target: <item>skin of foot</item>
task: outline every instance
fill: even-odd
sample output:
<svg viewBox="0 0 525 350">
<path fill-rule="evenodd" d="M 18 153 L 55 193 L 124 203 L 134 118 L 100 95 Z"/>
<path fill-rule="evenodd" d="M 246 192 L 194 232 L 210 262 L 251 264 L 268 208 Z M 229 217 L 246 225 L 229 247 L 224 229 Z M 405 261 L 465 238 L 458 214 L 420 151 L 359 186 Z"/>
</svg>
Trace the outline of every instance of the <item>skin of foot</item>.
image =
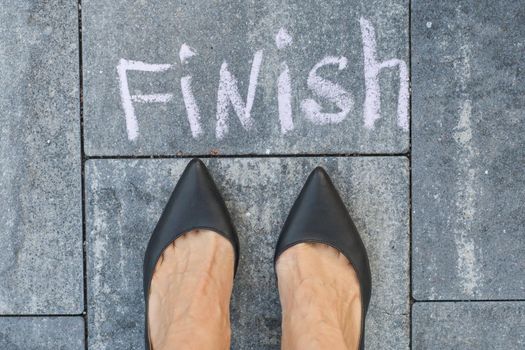
<svg viewBox="0 0 525 350">
<path fill-rule="evenodd" d="M 182 343 L 185 349 L 230 349 L 230 340 L 231 334 L 229 309 L 233 285 L 234 269 L 234 251 L 231 243 L 224 237 L 212 231 L 204 230 L 194 230 L 181 236 L 165 249 L 156 266 L 150 287 L 148 321 L 150 338 L 152 350 L 170 350 L 180 348 Z"/>
<path fill-rule="evenodd" d="M 360 287 L 356 272 L 346 257 L 337 250 L 327 245 L 316 243 L 302 243 L 285 250 L 277 261 L 276 267 L 279 291 L 282 309 L 282 336 L 281 349 L 286 350 L 316 350 L 320 349 L 341 350 L 354 350 L 358 349 L 360 339 L 362 311 L 360 293 Z"/>
</svg>

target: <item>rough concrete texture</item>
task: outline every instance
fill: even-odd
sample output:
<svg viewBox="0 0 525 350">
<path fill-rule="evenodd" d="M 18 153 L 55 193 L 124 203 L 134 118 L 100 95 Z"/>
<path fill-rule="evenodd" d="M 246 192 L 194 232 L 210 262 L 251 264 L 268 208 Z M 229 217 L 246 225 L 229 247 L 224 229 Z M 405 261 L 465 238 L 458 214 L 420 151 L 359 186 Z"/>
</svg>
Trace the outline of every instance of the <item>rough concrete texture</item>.
<svg viewBox="0 0 525 350">
<path fill-rule="evenodd" d="M 339 189 L 362 235 L 370 256 L 374 288 L 370 311 L 367 323 L 367 347 L 373 349 L 408 349 L 409 339 L 408 214 L 408 160 L 403 157 L 368 157 L 364 158 L 287 158 L 213 159 L 206 162 L 226 200 L 240 235 L 241 251 L 240 264 L 236 279 L 232 309 L 233 349 L 279 349 L 280 335 L 280 310 L 272 260 L 277 236 L 285 219 L 309 172 L 318 164 L 325 166 Z M 184 159 L 159 160 L 91 160 L 87 164 L 88 306 L 89 347 L 95 350 L 140 348 L 143 344 L 142 262 L 145 246 L 160 214 L 177 180 L 188 161 Z"/>
<path fill-rule="evenodd" d="M 84 321 L 82 317 L 23 317 L 19 318 L 11 317 L 0 317 L 0 348 L 4 350 L 85 350 Z"/>
<path fill-rule="evenodd" d="M 416 303 L 413 307 L 413 350 L 428 349 L 459 349 L 466 350 L 489 349 L 494 350 L 521 349 L 525 348 L 525 302 L 489 302 L 451 303 L 447 302 L 441 303 L 429 303 Z"/>
<path fill-rule="evenodd" d="M 75 1 L 60 0 L 49 2 L 7 0 L 2 2 L 0 14 L 0 86 L 0 204 L 0 314 L 80 314 L 83 309 L 83 293 L 80 138 L 79 128 L 77 7 Z"/>
<path fill-rule="evenodd" d="M 523 203 L 525 195 L 525 82 L 523 53 L 525 48 L 525 9 L 522 1 L 506 1 L 504 5 L 488 1 L 414 1 L 412 18 L 413 102 L 413 269 L 414 297 L 419 300 L 456 299 L 525 299 L 525 211 Z"/>
<path fill-rule="evenodd" d="M 314 0 L 264 1 L 226 0 L 214 1 L 115 1 L 94 0 L 83 3 L 84 99 L 86 152 L 91 155 L 241 154 L 338 153 L 399 153 L 408 151 L 409 133 L 397 125 L 398 91 L 403 90 L 408 97 L 408 89 L 401 89 L 398 66 L 380 69 L 378 88 L 365 83 L 363 32 L 360 22 L 361 17 L 367 20 L 376 32 L 368 37 L 377 47 L 375 59 L 379 63 L 394 58 L 408 64 L 408 4 L 406 0 L 341 0 L 319 1 Z M 218 138 L 217 105 L 221 66 L 226 62 L 227 70 L 237 79 L 241 101 L 248 105 L 248 89 L 255 53 L 263 49 L 257 87 L 253 94 L 253 104 L 250 121 L 241 122 L 231 105 L 228 118 L 224 123 L 230 130 Z M 170 102 L 144 102 L 147 98 L 136 97 L 132 104 L 138 127 L 136 141 L 129 141 L 117 67 L 121 59 L 140 61 L 150 64 L 168 64 L 172 67 L 138 67 L 142 69 L 165 70 L 161 72 L 128 71 L 127 78 L 130 95 L 169 94 Z M 200 129 L 194 127 L 197 137 L 193 138 L 182 92 L 181 78 L 191 76 L 194 99 L 200 115 Z M 343 113 L 342 120 L 335 124 L 321 125 L 308 119 L 301 106 L 306 99 L 314 99 L 323 113 Z M 293 130 L 286 122 L 281 127 L 279 109 L 277 81 L 285 70 L 284 61 L 288 67 L 291 82 L 289 90 L 283 83 L 281 96 L 291 95 L 290 109 L 283 98 L 282 110 L 292 112 Z M 379 118 L 372 129 L 366 128 L 364 118 L 373 114 L 364 111 L 365 90 L 368 86 L 372 97 L 378 91 Z M 314 77 L 308 82 L 310 71 L 328 55 L 340 59 L 343 55 L 348 61 L 321 67 L 317 74 L 320 81 Z M 182 44 L 187 44 L 196 55 L 182 62 L 180 57 Z M 336 89 L 328 80 L 341 86 Z M 408 98 L 401 105 L 408 106 Z M 184 52 L 189 57 L 188 46 Z M 246 113 L 240 111 L 241 119 Z"/>
</svg>

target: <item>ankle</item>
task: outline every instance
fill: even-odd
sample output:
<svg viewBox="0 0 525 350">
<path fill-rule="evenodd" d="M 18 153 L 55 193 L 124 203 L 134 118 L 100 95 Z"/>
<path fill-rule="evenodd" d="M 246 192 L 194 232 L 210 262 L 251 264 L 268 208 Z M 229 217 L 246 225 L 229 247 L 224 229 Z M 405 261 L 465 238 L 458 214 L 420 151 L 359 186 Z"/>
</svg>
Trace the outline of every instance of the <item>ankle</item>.
<svg viewBox="0 0 525 350">
<path fill-rule="evenodd" d="M 185 326 L 181 325 L 175 325 L 169 329 L 170 334 L 165 349 L 170 350 L 174 348 L 194 349 L 203 350 L 213 350 L 217 349 L 222 350 L 230 349 L 231 331 L 231 327 L 218 324 L 217 325 L 211 324 L 189 324 Z M 161 347 L 159 350 L 163 350 Z"/>
<path fill-rule="evenodd" d="M 361 294 L 359 281 L 355 272 L 345 257 L 328 247 L 307 245 L 303 246 L 299 246 L 289 249 L 290 253 L 284 252 L 277 264 L 278 284 L 281 303 L 283 311 L 283 349 L 311 349 L 328 348 L 332 350 L 345 349 L 357 349 L 361 331 Z"/>
<path fill-rule="evenodd" d="M 229 319 L 229 314 L 224 317 L 217 317 L 213 316 L 206 318 L 200 314 L 195 315 L 188 311 L 187 316 L 183 318 L 173 319 L 165 329 L 163 336 L 152 338 L 152 350 L 169 350 L 183 346 L 186 349 L 196 349 L 200 350 L 213 349 L 230 349 L 231 329 Z"/>
<path fill-rule="evenodd" d="M 283 344 L 282 349 L 291 350 L 315 350 L 319 349 L 342 350 L 347 350 L 345 343 L 345 338 L 342 330 L 339 326 L 328 320 L 325 322 L 321 321 L 315 322 L 303 320 L 302 322 L 291 322 L 283 319 Z"/>
<path fill-rule="evenodd" d="M 230 242 L 221 245 L 221 239 L 226 240 L 215 233 L 207 235 L 205 231 L 197 234 L 189 234 L 167 248 L 164 253 L 153 276 L 150 290 L 148 315 L 149 335 L 153 350 L 169 350 L 182 345 L 187 349 L 229 349 L 230 333 L 229 307 L 233 282 L 233 253 Z M 207 242 L 198 241 L 203 239 Z"/>
</svg>

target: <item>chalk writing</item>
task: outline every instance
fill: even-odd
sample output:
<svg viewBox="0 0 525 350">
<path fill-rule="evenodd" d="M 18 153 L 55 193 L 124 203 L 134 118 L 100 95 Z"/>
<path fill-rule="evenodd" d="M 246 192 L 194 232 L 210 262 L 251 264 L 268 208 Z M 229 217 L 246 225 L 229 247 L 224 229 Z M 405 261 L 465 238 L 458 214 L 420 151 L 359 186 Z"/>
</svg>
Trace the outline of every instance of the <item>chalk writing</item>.
<svg viewBox="0 0 525 350">
<path fill-rule="evenodd" d="M 192 76 L 185 76 L 181 78 L 181 89 L 189 123 L 191 132 L 193 138 L 198 138 L 203 132 L 200 122 L 200 112 L 195 98 L 191 86 L 192 80 Z M 181 47 L 179 54 L 181 64 L 187 64 L 188 60 L 192 57 L 196 55 L 196 51 L 192 48 L 185 44 L 184 43 Z"/>
<path fill-rule="evenodd" d="M 370 129 L 373 129 L 375 121 L 380 118 L 380 101 L 381 93 L 378 76 L 381 69 L 386 68 L 398 67 L 400 78 L 397 113 L 398 119 L 397 123 L 403 130 L 408 131 L 408 110 L 409 88 L 408 83 L 409 79 L 408 70 L 406 63 L 399 59 L 392 59 L 382 62 L 377 62 L 375 31 L 372 25 L 368 20 L 361 18 L 360 22 L 362 34 L 364 58 L 365 78 L 366 92 L 364 108 L 364 126 Z"/>
<path fill-rule="evenodd" d="M 301 107 L 306 117 L 315 124 L 319 125 L 332 124 L 337 124 L 344 120 L 353 107 L 353 97 L 339 85 L 331 82 L 317 75 L 317 70 L 322 67 L 328 65 L 337 65 L 339 70 L 345 69 L 347 65 L 347 59 L 344 57 L 334 57 L 328 56 L 315 65 L 309 74 L 307 82 L 309 88 L 318 96 L 325 98 L 334 103 L 341 111 L 337 113 L 323 113 L 322 108 L 314 99 L 307 99 L 301 102 Z"/>
<path fill-rule="evenodd" d="M 229 113 L 229 106 L 231 104 L 240 121 L 242 126 L 247 130 L 251 129 L 254 123 L 251 117 L 251 111 L 254 101 L 258 77 L 263 56 L 263 51 L 261 50 L 254 55 L 250 77 L 246 103 L 244 103 L 238 89 L 236 78 L 228 70 L 228 66 L 226 62 L 222 64 L 220 72 L 220 80 L 217 101 L 217 117 L 216 136 L 220 141 L 228 132 L 228 126 L 227 122 Z"/>
<path fill-rule="evenodd" d="M 397 68 L 399 76 L 399 89 L 397 107 L 397 126 L 404 131 L 408 131 L 409 74 L 407 64 L 401 59 L 393 58 L 382 61 L 378 58 L 375 30 L 370 21 L 362 17 L 359 22 L 363 47 L 364 77 L 365 83 L 365 98 L 363 106 L 363 125 L 366 129 L 373 130 L 377 120 L 381 118 L 381 91 L 379 81 L 381 70 Z M 313 98 L 304 99 L 300 103 L 300 110 L 305 118 L 315 125 L 325 125 L 342 123 L 347 117 L 355 106 L 354 96 L 342 86 L 319 75 L 317 70 L 334 65 L 340 72 L 348 67 L 348 59 L 343 56 L 325 56 L 310 71 L 307 78 L 307 87 L 317 99 L 325 100 L 336 106 L 338 110 L 334 112 L 325 112 L 320 102 Z M 237 78 L 229 69 L 228 62 L 224 60 L 219 71 L 219 83 L 217 94 L 215 136 L 218 141 L 224 139 L 229 132 L 229 119 L 232 108 L 242 127 L 247 131 L 252 130 L 255 124 L 251 114 L 256 96 L 259 75 L 263 61 L 263 49 L 254 53 L 245 101 L 241 96 Z M 128 71 L 155 72 L 163 72 L 173 68 L 173 64 L 153 64 L 136 61 L 121 59 L 117 67 L 119 81 L 121 101 L 125 116 L 127 135 L 130 141 L 136 140 L 139 134 L 139 127 L 133 103 L 167 103 L 173 98 L 173 94 L 167 93 L 163 94 L 133 95 L 129 92 Z M 295 129 L 292 102 L 292 78 L 287 61 L 283 60 L 280 64 L 280 68 L 277 83 L 277 94 L 278 110 L 281 134 L 285 135 Z M 204 133 L 201 123 L 200 109 L 193 92 L 191 75 L 184 75 L 179 82 L 192 137 L 197 139 Z M 275 37 L 275 44 L 278 50 L 285 50 L 293 44 L 293 38 L 286 28 L 280 28 Z M 197 55 L 197 51 L 185 43 L 179 50 L 180 65 L 185 66 L 191 58 Z"/>
<path fill-rule="evenodd" d="M 277 34 L 276 37 L 276 45 L 279 50 L 283 49 L 292 44 L 293 40 L 292 36 L 289 34 L 285 28 L 281 28 Z"/>
<path fill-rule="evenodd" d="M 172 64 L 150 64 L 138 61 L 132 61 L 124 59 L 121 59 L 117 68 L 120 84 L 120 91 L 123 108 L 125 113 L 128 138 L 131 142 L 138 137 L 139 131 L 137 120 L 132 102 L 138 102 L 149 103 L 153 102 L 166 103 L 174 96 L 170 94 L 130 95 L 127 73 L 129 70 L 148 72 L 160 72 L 165 71 L 171 68 Z"/>
<path fill-rule="evenodd" d="M 279 117 L 281 128 L 281 132 L 283 135 L 294 129 L 292 110 L 291 78 L 287 62 L 281 62 L 281 72 L 278 79 L 278 105 Z M 285 28 L 281 28 L 276 36 L 276 45 L 280 51 L 292 44 L 293 39 L 288 33 Z"/>
<path fill-rule="evenodd" d="M 196 50 L 184 43 L 181 47 L 179 54 L 180 60 L 182 64 L 187 64 L 189 59 L 194 56 L 196 55 Z"/>
</svg>

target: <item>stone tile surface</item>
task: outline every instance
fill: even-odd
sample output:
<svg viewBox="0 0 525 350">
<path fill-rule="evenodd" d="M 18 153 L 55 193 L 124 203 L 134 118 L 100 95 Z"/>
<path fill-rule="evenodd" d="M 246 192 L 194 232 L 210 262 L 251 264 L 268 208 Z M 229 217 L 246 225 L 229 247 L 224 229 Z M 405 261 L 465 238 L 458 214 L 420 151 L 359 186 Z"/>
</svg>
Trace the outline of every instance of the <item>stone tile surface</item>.
<svg viewBox="0 0 525 350">
<path fill-rule="evenodd" d="M 85 349 L 84 321 L 82 317 L 0 317 L 0 348 L 4 350 L 81 350 Z"/>
<path fill-rule="evenodd" d="M 106 0 L 90 0 L 83 4 L 83 45 L 85 133 L 86 152 L 90 155 L 125 155 L 208 154 L 371 153 L 404 152 L 408 150 L 409 132 L 398 126 L 398 91 L 407 98 L 408 88 L 400 88 L 398 61 L 390 61 L 393 67 L 380 69 L 377 80 L 365 81 L 363 37 L 367 37 L 368 78 L 373 78 L 379 63 L 392 59 L 401 59 L 404 67 L 408 61 L 408 0 L 332 0 L 326 1 L 302 0 L 276 1 L 232 0 L 183 2 L 179 1 Z M 252 95 L 251 124 L 246 120 L 242 122 L 231 107 L 228 119 L 222 123 L 217 122 L 217 106 L 221 66 L 226 62 L 228 70 L 238 81 L 240 108 Z M 191 87 L 195 101 L 187 99 L 189 106 L 197 106 L 200 118 L 200 130 L 195 125 L 195 139 L 192 132 L 185 104 L 180 79 L 188 76 L 192 78 Z M 281 100 L 281 111 L 291 111 L 294 128 L 287 122 L 282 124 L 287 132 L 283 134 L 280 117 L 287 120 L 285 112 L 279 114 L 278 79 L 284 71 L 283 62 L 288 65 L 291 82 L 288 90 L 283 83 L 280 96 L 291 96 L 290 109 L 286 98 Z M 319 126 L 308 118 L 301 106 L 308 98 L 317 101 L 319 112 L 331 114 L 315 119 L 335 122 Z M 124 106 L 120 91 L 130 91 L 125 101 L 133 100 L 127 107 L 134 109 L 138 130 L 132 126 L 134 141 L 129 140 Z M 127 88 L 121 89 L 118 68 L 121 59 L 168 66 L 150 66 L 138 64 L 127 73 Z M 263 50 L 256 88 L 250 95 L 248 89 L 255 53 Z M 328 56 L 332 56 L 332 63 L 319 69 L 309 82 L 308 77 L 315 65 Z M 181 63 L 180 53 L 183 43 L 191 47 L 196 55 Z M 217 125 L 228 125 L 230 131 L 217 138 Z M 378 116 L 373 129 L 364 127 L 365 116 L 370 120 Z M 375 33 L 361 28 L 361 17 L 374 28 Z M 371 97 L 365 114 L 365 91 L 367 86 Z M 170 97 L 170 102 L 151 102 L 152 94 L 164 101 Z M 278 50 L 276 38 L 282 27 L 288 35 L 281 32 Z M 343 55 L 348 61 L 335 64 Z M 408 108 L 408 98 L 401 105 Z M 233 94 L 234 86 L 226 90 Z M 340 120 L 334 114 L 341 113 Z"/>
<path fill-rule="evenodd" d="M 78 82 L 78 29 L 76 1 L 59 0 L 51 2 L 5 0 L 0 13 L 0 86 L 0 204 L 0 219 L 0 314 L 80 314 L 83 309 L 81 182 Z"/>
<path fill-rule="evenodd" d="M 415 299 L 521 299 L 525 298 L 525 194 L 525 83 L 523 52 L 525 48 L 525 14 L 523 1 L 507 1 L 503 4 L 488 1 L 414 1 L 412 14 L 413 120 L 413 283 Z"/>
<path fill-rule="evenodd" d="M 468 303 L 462 302 L 456 303 L 446 302 L 440 303 L 414 303 L 413 310 L 413 349 L 462 349 L 466 350 L 483 349 L 501 350 L 512 349 L 524 349 L 525 345 L 525 302 L 472 302 Z"/>
<path fill-rule="evenodd" d="M 273 270 L 272 258 L 277 236 L 292 204 L 309 172 L 318 164 L 324 165 L 331 175 L 359 229 L 369 252 L 373 274 L 374 291 L 367 326 L 367 349 L 409 349 L 408 204 L 408 160 L 403 157 L 366 157 L 362 158 L 287 158 L 212 159 L 206 161 L 229 207 L 239 232 L 241 245 L 240 265 L 236 280 L 232 309 L 234 349 L 279 349 L 280 335 L 280 310 Z M 89 160 L 87 165 L 88 305 L 89 345 L 92 350 L 140 348 L 143 344 L 142 258 L 146 243 L 165 203 L 188 160 L 184 159 L 150 160 Z"/>
</svg>

